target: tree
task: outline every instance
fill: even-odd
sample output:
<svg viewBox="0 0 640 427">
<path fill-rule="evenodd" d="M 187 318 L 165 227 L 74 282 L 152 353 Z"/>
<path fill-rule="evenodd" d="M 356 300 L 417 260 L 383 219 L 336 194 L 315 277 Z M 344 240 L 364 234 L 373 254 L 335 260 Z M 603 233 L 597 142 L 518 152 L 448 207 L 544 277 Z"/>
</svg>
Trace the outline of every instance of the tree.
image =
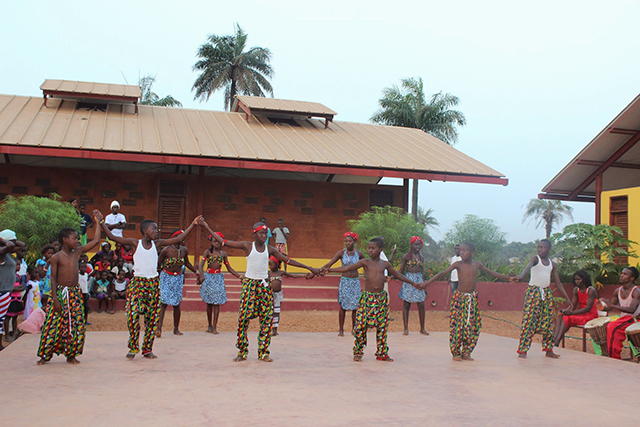
<svg viewBox="0 0 640 427">
<path fill-rule="evenodd" d="M 529 222 L 536 220 L 536 230 L 540 225 L 544 224 L 546 233 L 546 238 L 549 239 L 555 223 L 558 226 L 562 220 L 566 217 L 573 221 L 572 211 L 574 209 L 570 206 L 565 204 L 558 200 L 553 200 L 531 199 L 527 205 L 523 219 L 523 224 L 529 217 Z"/>
<path fill-rule="evenodd" d="M 61 229 L 67 227 L 80 230 L 80 218 L 76 211 L 70 204 L 59 201 L 60 197 L 55 193 L 49 198 L 30 196 L 23 196 L 16 198 L 8 195 L 0 207 L 0 230 L 11 229 L 17 234 L 18 240 L 25 241 L 27 248 L 27 261 L 30 265 L 38 258 L 40 249 L 52 239 L 57 238 Z"/>
<path fill-rule="evenodd" d="M 155 82 L 155 76 L 146 75 L 140 78 L 138 84 L 141 90 L 141 100 L 140 104 L 156 106 L 181 107 L 182 103 L 177 100 L 170 95 L 165 96 L 164 98 L 160 98 L 156 93 L 152 91 L 152 87 Z"/>
<path fill-rule="evenodd" d="M 208 41 L 199 47 L 197 55 L 198 60 L 192 69 L 200 73 L 192 88 L 195 92 L 195 99 L 208 100 L 213 92 L 223 88 L 225 92 L 225 110 L 229 110 L 236 94 L 265 97 L 265 93 L 273 97 L 273 89 L 268 79 L 272 77 L 274 73 L 270 65 L 271 53 L 267 48 L 253 47 L 245 51 L 247 35 L 240 26 L 236 23 L 234 35 L 221 36 L 213 34 L 208 37 Z"/>
<path fill-rule="evenodd" d="M 571 277 L 575 271 L 582 269 L 588 272 L 594 281 L 608 282 L 613 278 L 617 284 L 617 277 L 625 265 L 618 265 L 613 261 L 618 257 L 638 257 L 627 249 L 631 245 L 637 245 L 637 243 L 624 238 L 620 228 L 604 224 L 593 225 L 584 223 L 577 223 L 566 226 L 561 233 L 556 233 L 550 238 L 555 244 L 555 254 L 561 261 L 559 265 L 559 271 L 563 277 Z"/>
<path fill-rule="evenodd" d="M 409 252 L 410 246 L 410 239 L 414 236 L 424 237 L 424 227 L 420 224 L 416 223 L 413 217 L 405 212 L 402 208 L 387 206 L 382 207 L 372 207 L 372 210 L 362 213 L 357 219 L 347 221 L 348 225 L 352 231 L 360 236 L 357 245 L 366 255 L 368 242 L 372 237 L 381 236 L 385 238 L 385 253 L 389 256 L 393 247 L 397 246 L 398 254 L 403 254 Z M 393 261 L 394 266 L 398 266 L 400 261 L 401 255 L 395 257 Z"/>
<path fill-rule="evenodd" d="M 408 78 L 401 80 L 401 87 L 394 86 L 383 89 L 383 97 L 379 99 L 380 109 L 374 113 L 370 120 L 375 123 L 388 125 L 421 129 L 444 142 L 450 145 L 456 144 L 458 138 L 457 126 L 463 126 L 467 123 L 463 113 L 451 108 L 458 105 L 459 99 L 451 94 L 439 92 L 431 96 L 430 102 L 426 102 L 422 78 Z M 412 211 L 417 222 L 418 204 L 418 179 L 413 179 L 412 184 Z"/>
<path fill-rule="evenodd" d="M 428 234 L 428 228 L 436 229 L 440 225 L 437 219 L 433 215 L 433 210 L 434 209 L 430 208 L 425 211 L 422 207 L 418 206 L 415 220 L 424 227 L 424 232 Z"/>
<path fill-rule="evenodd" d="M 500 230 L 494 220 L 481 218 L 475 215 L 465 215 L 462 220 L 454 222 L 452 229 L 447 232 L 444 239 L 446 243 L 450 246 L 467 242 L 473 243 L 476 248 L 476 253 L 475 257 L 481 261 L 486 262 L 493 261 L 500 250 L 506 243 L 505 238 L 506 234 Z"/>
</svg>

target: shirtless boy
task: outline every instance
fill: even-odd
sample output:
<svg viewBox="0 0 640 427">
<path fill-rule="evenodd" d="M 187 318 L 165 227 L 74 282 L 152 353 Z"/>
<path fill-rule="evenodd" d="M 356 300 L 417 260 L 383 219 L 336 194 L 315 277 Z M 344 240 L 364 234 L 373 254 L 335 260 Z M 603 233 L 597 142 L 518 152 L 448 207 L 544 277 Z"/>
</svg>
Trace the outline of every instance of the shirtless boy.
<svg viewBox="0 0 640 427">
<path fill-rule="evenodd" d="M 40 359 L 37 364 L 42 365 L 51 360 L 53 354 L 65 354 L 67 362 L 75 365 L 80 363 L 76 356 L 82 354 L 85 338 L 85 323 L 83 299 L 83 295 L 78 283 L 78 266 L 81 255 L 98 245 L 100 238 L 100 228 L 96 227 L 94 237 L 92 241 L 83 246 L 79 246 L 79 236 L 76 230 L 69 228 L 65 228 L 60 231 L 58 241 L 62 244 L 62 249 L 50 258 L 51 272 L 51 297 L 53 304 L 47 310 L 46 318 L 43 327 L 38 352 Z M 102 214 L 94 209 L 94 218 L 97 223 L 103 220 Z"/>
<path fill-rule="evenodd" d="M 269 278 L 269 257 L 273 256 L 286 264 L 306 269 L 312 273 L 310 277 L 319 274 L 319 270 L 308 266 L 289 258 L 281 253 L 274 247 L 266 244 L 268 236 L 266 224 L 259 222 L 253 225 L 254 241 L 233 241 L 224 239 L 214 232 L 202 218 L 197 223 L 206 229 L 215 240 L 228 247 L 244 250 L 247 256 L 247 265 L 245 276 L 242 280 L 237 339 L 238 354 L 233 362 L 240 362 L 246 360 L 248 355 L 248 343 L 247 332 L 250 320 L 257 317 L 260 321 L 260 330 L 258 338 L 258 359 L 267 362 L 274 361 L 270 358 L 268 348 L 270 344 L 273 315 L 273 294 L 268 282 Z"/>
<path fill-rule="evenodd" d="M 377 327 L 377 343 L 376 360 L 394 362 L 388 354 L 387 337 L 389 306 L 388 294 L 384 290 L 385 280 L 385 270 L 387 270 L 390 276 L 409 284 L 417 289 L 422 289 L 424 282 L 416 283 L 396 271 L 388 261 L 383 261 L 379 258 L 384 246 L 384 241 L 382 237 L 375 237 L 368 242 L 368 259 L 363 259 L 353 264 L 335 268 L 323 268 L 322 272 L 345 272 L 364 268 L 365 276 L 365 288 L 360 297 L 360 301 L 356 313 L 356 324 L 354 328 L 355 340 L 353 351 L 353 361 L 361 362 L 367 342 L 367 327 Z"/>
<path fill-rule="evenodd" d="M 450 311 L 450 349 L 454 362 L 463 360 L 472 361 L 471 354 L 477 343 L 481 327 L 481 317 L 478 305 L 478 295 L 476 291 L 477 275 L 479 270 L 504 281 L 515 281 L 515 279 L 492 271 L 485 267 L 481 261 L 473 261 L 472 257 L 475 252 L 475 247 L 472 243 L 466 242 L 460 246 L 460 253 L 461 261 L 454 262 L 450 267 L 434 276 L 426 282 L 425 287 L 456 269 L 459 285 L 453 294 Z"/>
</svg>

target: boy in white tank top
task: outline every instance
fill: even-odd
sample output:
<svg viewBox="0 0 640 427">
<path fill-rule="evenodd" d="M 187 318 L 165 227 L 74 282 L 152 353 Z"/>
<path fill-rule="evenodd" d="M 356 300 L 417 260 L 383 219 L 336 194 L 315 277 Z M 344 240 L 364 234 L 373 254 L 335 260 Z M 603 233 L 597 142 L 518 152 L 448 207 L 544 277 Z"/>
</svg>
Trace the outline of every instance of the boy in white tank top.
<svg viewBox="0 0 640 427">
<path fill-rule="evenodd" d="M 542 334 L 542 350 L 546 353 L 546 357 L 555 358 L 561 357 L 553 352 L 553 295 L 550 289 L 551 278 L 553 274 L 555 285 L 571 307 L 570 299 L 561 283 L 556 265 L 549 257 L 551 242 L 546 239 L 541 239 L 537 247 L 538 255 L 532 257 L 528 264 L 517 278 L 520 282 L 530 272 L 529 286 L 526 291 L 523 311 L 522 330 L 517 352 L 520 358 L 526 358 L 534 334 L 538 333 Z"/>
<path fill-rule="evenodd" d="M 198 224 L 202 226 L 221 244 L 232 248 L 243 249 L 247 255 L 247 269 L 242 281 L 242 289 L 239 313 L 237 339 L 238 356 L 233 361 L 238 362 L 246 360 L 248 355 L 248 345 L 247 330 L 251 319 L 258 317 L 260 321 L 260 330 L 258 338 L 258 359 L 267 362 L 272 362 L 268 349 L 271 338 L 271 328 L 273 316 L 273 297 L 271 288 L 269 284 L 269 257 L 273 256 L 284 263 L 309 270 L 307 277 L 309 279 L 320 273 L 319 269 L 310 267 L 289 258 L 282 254 L 272 246 L 266 244 L 268 236 L 267 227 L 263 222 L 256 223 L 253 228 L 254 242 L 224 240 L 211 229 L 204 219 L 199 219 Z"/>
<path fill-rule="evenodd" d="M 158 358 L 152 352 L 153 344 L 158 325 L 160 309 L 158 270 L 158 248 L 183 242 L 201 217 L 201 216 L 195 218 L 185 232 L 171 239 L 158 239 L 158 226 L 153 220 L 143 220 L 140 225 L 140 231 L 143 236 L 141 240 L 116 236 L 107 228 L 103 219 L 100 223 L 108 238 L 123 245 L 128 245 L 133 248 L 134 277 L 129 285 L 126 302 L 127 323 L 129 334 L 127 359 L 132 360 L 140 350 L 139 343 L 140 326 L 139 321 L 140 314 L 145 316 L 145 331 L 141 350 L 144 357 L 150 359 Z"/>
</svg>

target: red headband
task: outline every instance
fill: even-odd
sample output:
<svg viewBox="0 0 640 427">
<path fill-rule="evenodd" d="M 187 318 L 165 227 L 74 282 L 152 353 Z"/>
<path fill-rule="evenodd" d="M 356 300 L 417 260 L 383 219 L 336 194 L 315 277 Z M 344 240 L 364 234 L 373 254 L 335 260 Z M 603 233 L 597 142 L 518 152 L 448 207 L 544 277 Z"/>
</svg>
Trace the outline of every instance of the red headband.
<svg viewBox="0 0 640 427">
<path fill-rule="evenodd" d="M 411 245 L 412 244 L 417 241 L 419 241 L 424 247 L 424 243 L 422 239 L 423 238 L 421 238 L 417 236 L 413 236 L 410 240 Z"/>
<path fill-rule="evenodd" d="M 269 260 L 273 261 L 278 265 L 280 265 L 281 261 L 277 258 L 274 256 L 270 256 Z"/>
<path fill-rule="evenodd" d="M 344 233 L 344 238 L 349 237 L 353 238 L 353 240 L 357 241 L 359 237 L 356 233 L 352 232 L 348 232 Z"/>
<path fill-rule="evenodd" d="M 214 234 L 218 236 L 222 239 L 224 239 L 224 235 L 220 232 L 215 232 Z M 214 237 L 210 234 L 208 237 L 209 241 L 210 240 Z"/>
<path fill-rule="evenodd" d="M 253 230 L 253 233 L 255 233 L 261 230 L 267 230 L 268 227 L 267 226 L 263 224 L 264 225 L 259 226 Z"/>
<path fill-rule="evenodd" d="M 171 238 L 173 238 L 179 235 L 184 233 L 184 231 L 182 230 L 178 230 L 174 232 L 170 237 Z"/>
</svg>

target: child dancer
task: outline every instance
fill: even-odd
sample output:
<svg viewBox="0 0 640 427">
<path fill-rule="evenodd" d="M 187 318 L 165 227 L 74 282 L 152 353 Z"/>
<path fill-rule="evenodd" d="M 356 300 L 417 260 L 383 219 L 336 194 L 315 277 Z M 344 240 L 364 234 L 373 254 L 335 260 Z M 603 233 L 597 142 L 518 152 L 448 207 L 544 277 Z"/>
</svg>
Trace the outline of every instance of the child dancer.
<svg viewBox="0 0 640 427">
<path fill-rule="evenodd" d="M 183 266 L 193 272 L 198 276 L 200 274 L 191 263 L 188 257 L 188 248 L 180 243 L 166 246 L 161 252 L 159 258 L 159 264 L 162 268 L 160 275 L 160 299 L 161 305 L 159 323 L 156 333 L 156 337 L 161 337 L 165 311 L 168 305 L 173 306 L 173 319 L 174 327 L 173 331 L 174 335 L 184 335 L 179 330 L 179 325 L 181 313 L 180 306 L 183 296 L 184 275 Z M 182 234 L 184 230 L 174 230 L 170 237 L 173 238 Z"/>
<path fill-rule="evenodd" d="M 466 242 L 461 245 L 460 256 L 462 260 L 454 263 L 445 270 L 437 274 L 425 283 L 425 287 L 452 271 L 457 269 L 459 285 L 458 289 L 454 292 L 451 303 L 450 316 L 450 349 L 454 362 L 463 360 L 472 361 L 471 355 L 477 343 L 481 327 L 481 317 L 478 305 L 478 295 L 476 291 L 477 275 L 479 270 L 505 281 L 515 281 L 516 279 L 491 271 L 478 261 L 474 261 L 472 257 L 475 252 L 475 247 L 472 243 Z"/>
<path fill-rule="evenodd" d="M 239 362 L 246 360 L 248 355 L 248 345 L 247 330 L 251 319 L 258 317 L 260 321 L 260 331 L 258 339 L 258 359 L 267 362 L 274 361 L 269 356 L 269 346 L 271 338 L 271 328 L 273 316 L 273 296 L 268 283 L 268 260 L 270 256 L 274 256 L 278 259 L 290 265 L 307 269 L 314 275 L 319 274 L 319 270 L 305 265 L 283 255 L 273 247 L 265 244 L 267 237 L 267 226 L 260 222 L 255 224 L 253 229 L 254 241 L 227 241 L 212 231 L 204 219 L 200 219 L 198 223 L 207 229 L 213 238 L 223 246 L 227 246 L 232 248 L 243 249 L 247 255 L 247 268 L 242 283 L 242 290 L 239 313 L 237 347 L 239 351 L 234 361 Z"/>
<path fill-rule="evenodd" d="M 126 303 L 127 323 L 129 334 L 127 359 L 132 360 L 140 351 L 139 342 L 140 326 L 139 319 L 142 314 L 145 319 L 145 330 L 142 348 L 142 356 L 148 359 L 157 359 L 152 350 L 156 329 L 158 325 L 160 309 L 159 302 L 158 255 L 157 247 L 167 246 L 182 242 L 189 234 L 200 217 L 196 217 L 185 232 L 169 239 L 158 239 L 158 226 L 153 220 L 143 220 L 140 225 L 141 239 L 126 238 L 114 235 L 102 220 L 100 223 L 108 238 L 124 245 L 128 245 L 134 248 L 133 258 L 134 262 L 134 277 L 129 285 Z"/>
<path fill-rule="evenodd" d="M 430 335 L 425 329 L 425 308 L 424 303 L 426 295 L 426 291 L 417 289 L 403 282 L 399 295 L 400 299 L 403 300 L 403 318 L 404 330 L 403 335 L 409 335 L 409 316 L 411 303 L 416 303 L 418 310 L 420 326 L 420 333 L 424 335 Z M 399 272 L 416 283 L 423 282 L 423 259 L 420 252 L 423 246 L 423 241 L 419 236 L 414 236 L 410 239 L 411 251 L 402 257 L 402 263 Z"/>
<path fill-rule="evenodd" d="M 226 303 L 227 299 L 224 276 L 221 270 L 223 263 L 232 275 L 238 278 L 242 277 L 230 266 L 227 256 L 227 252 L 221 251 L 222 244 L 209 235 L 208 240 L 211 241 L 211 247 L 205 251 L 199 264 L 199 273 L 200 294 L 202 299 L 207 305 L 207 314 L 208 326 L 207 333 L 218 334 L 217 325 L 221 305 Z M 208 262 L 207 272 L 203 272 L 205 260 Z M 217 232 L 215 234 L 224 239 L 223 233 Z"/>
<path fill-rule="evenodd" d="M 383 237 L 375 237 L 369 241 L 368 246 L 369 259 L 363 259 L 354 264 L 336 268 L 323 269 L 322 272 L 341 272 L 357 270 L 363 267 L 365 272 L 365 291 L 362 292 L 356 315 L 354 354 L 353 361 L 361 362 L 367 342 L 367 327 L 377 327 L 377 345 L 376 360 L 394 362 L 388 355 L 387 337 L 389 306 L 388 294 L 384 290 L 385 280 L 385 269 L 392 276 L 417 288 L 423 286 L 423 282 L 416 283 L 394 270 L 388 261 L 381 261 L 380 256 L 384 243 Z"/>
<path fill-rule="evenodd" d="M 530 272 L 529 286 L 526 291 L 524 304 L 521 336 L 517 352 L 520 358 L 526 358 L 528 350 L 530 349 L 532 337 L 536 333 L 542 334 L 542 347 L 547 357 L 554 358 L 561 357 L 553 352 L 553 295 L 550 289 L 551 277 L 553 275 L 556 286 L 569 303 L 570 299 L 560 281 L 556 264 L 548 257 L 551 249 L 551 242 L 546 239 L 541 239 L 537 247 L 538 255 L 532 257 L 529 263 L 517 278 L 520 282 Z M 570 309 L 574 307 L 569 305 Z"/>
<path fill-rule="evenodd" d="M 597 292 L 591 285 L 591 278 L 585 270 L 580 270 L 573 274 L 573 279 L 575 286 L 572 292 L 573 298 L 571 303 L 572 307 L 578 307 L 574 310 L 567 308 L 563 310 L 558 317 L 555 328 L 554 335 L 554 345 L 558 348 L 565 334 L 571 327 L 584 325 L 591 320 L 598 317 L 597 308 L 595 302 L 597 298 Z"/>
<path fill-rule="evenodd" d="M 277 258 L 272 255 L 269 259 L 269 280 L 273 295 L 273 301 L 274 312 L 271 337 L 279 335 L 277 329 L 279 327 L 279 323 L 281 310 L 281 304 L 283 300 L 282 279 L 283 277 L 294 278 L 305 278 L 307 275 L 289 273 L 280 269 L 282 262 Z"/>
<path fill-rule="evenodd" d="M 60 232 L 58 239 L 62 246 L 61 250 L 50 258 L 51 270 L 51 291 L 52 307 L 48 307 L 37 354 L 40 358 L 37 364 L 42 365 L 51 360 L 53 354 L 65 354 L 68 363 L 75 364 L 80 363 L 75 356 L 82 354 L 85 337 L 85 323 L 82 293 L 78 285 L 78 268 L 80 256 L 99 244 L 100 236 L 100 228 L 96 227 L 93 240 L 83 247 L 78 245 L 78 232 L 70 228 L 63 228 Z M 94 209 L 94 219 L 98 222 L 102 220 L 102 215 Z"/>
<path fill-rule="evenodd" d="M 346 311 L 350 310 L 352 319 L 352 334 L 356 323 L 356 312 L 361 293 L 361 284 L 358 271 L 351 271 L 343 272 L 340 279 L 338 291 L 338 301 L 340 305 L 339 312 L 339 331 L 338 336 L 344 336 L 344 327 Z M 355 249 L 355 243 L 359 237 L 356 233 L 350 232 L 344 233 L 344 242 L 345 248 L 337 252 L 331 260 L 321 268 L 326 269 L 332 266 L 340 259 L 343 266 L 348 266 L 356 263 L 365 257 L 363 253 Z"/>
</svg>

